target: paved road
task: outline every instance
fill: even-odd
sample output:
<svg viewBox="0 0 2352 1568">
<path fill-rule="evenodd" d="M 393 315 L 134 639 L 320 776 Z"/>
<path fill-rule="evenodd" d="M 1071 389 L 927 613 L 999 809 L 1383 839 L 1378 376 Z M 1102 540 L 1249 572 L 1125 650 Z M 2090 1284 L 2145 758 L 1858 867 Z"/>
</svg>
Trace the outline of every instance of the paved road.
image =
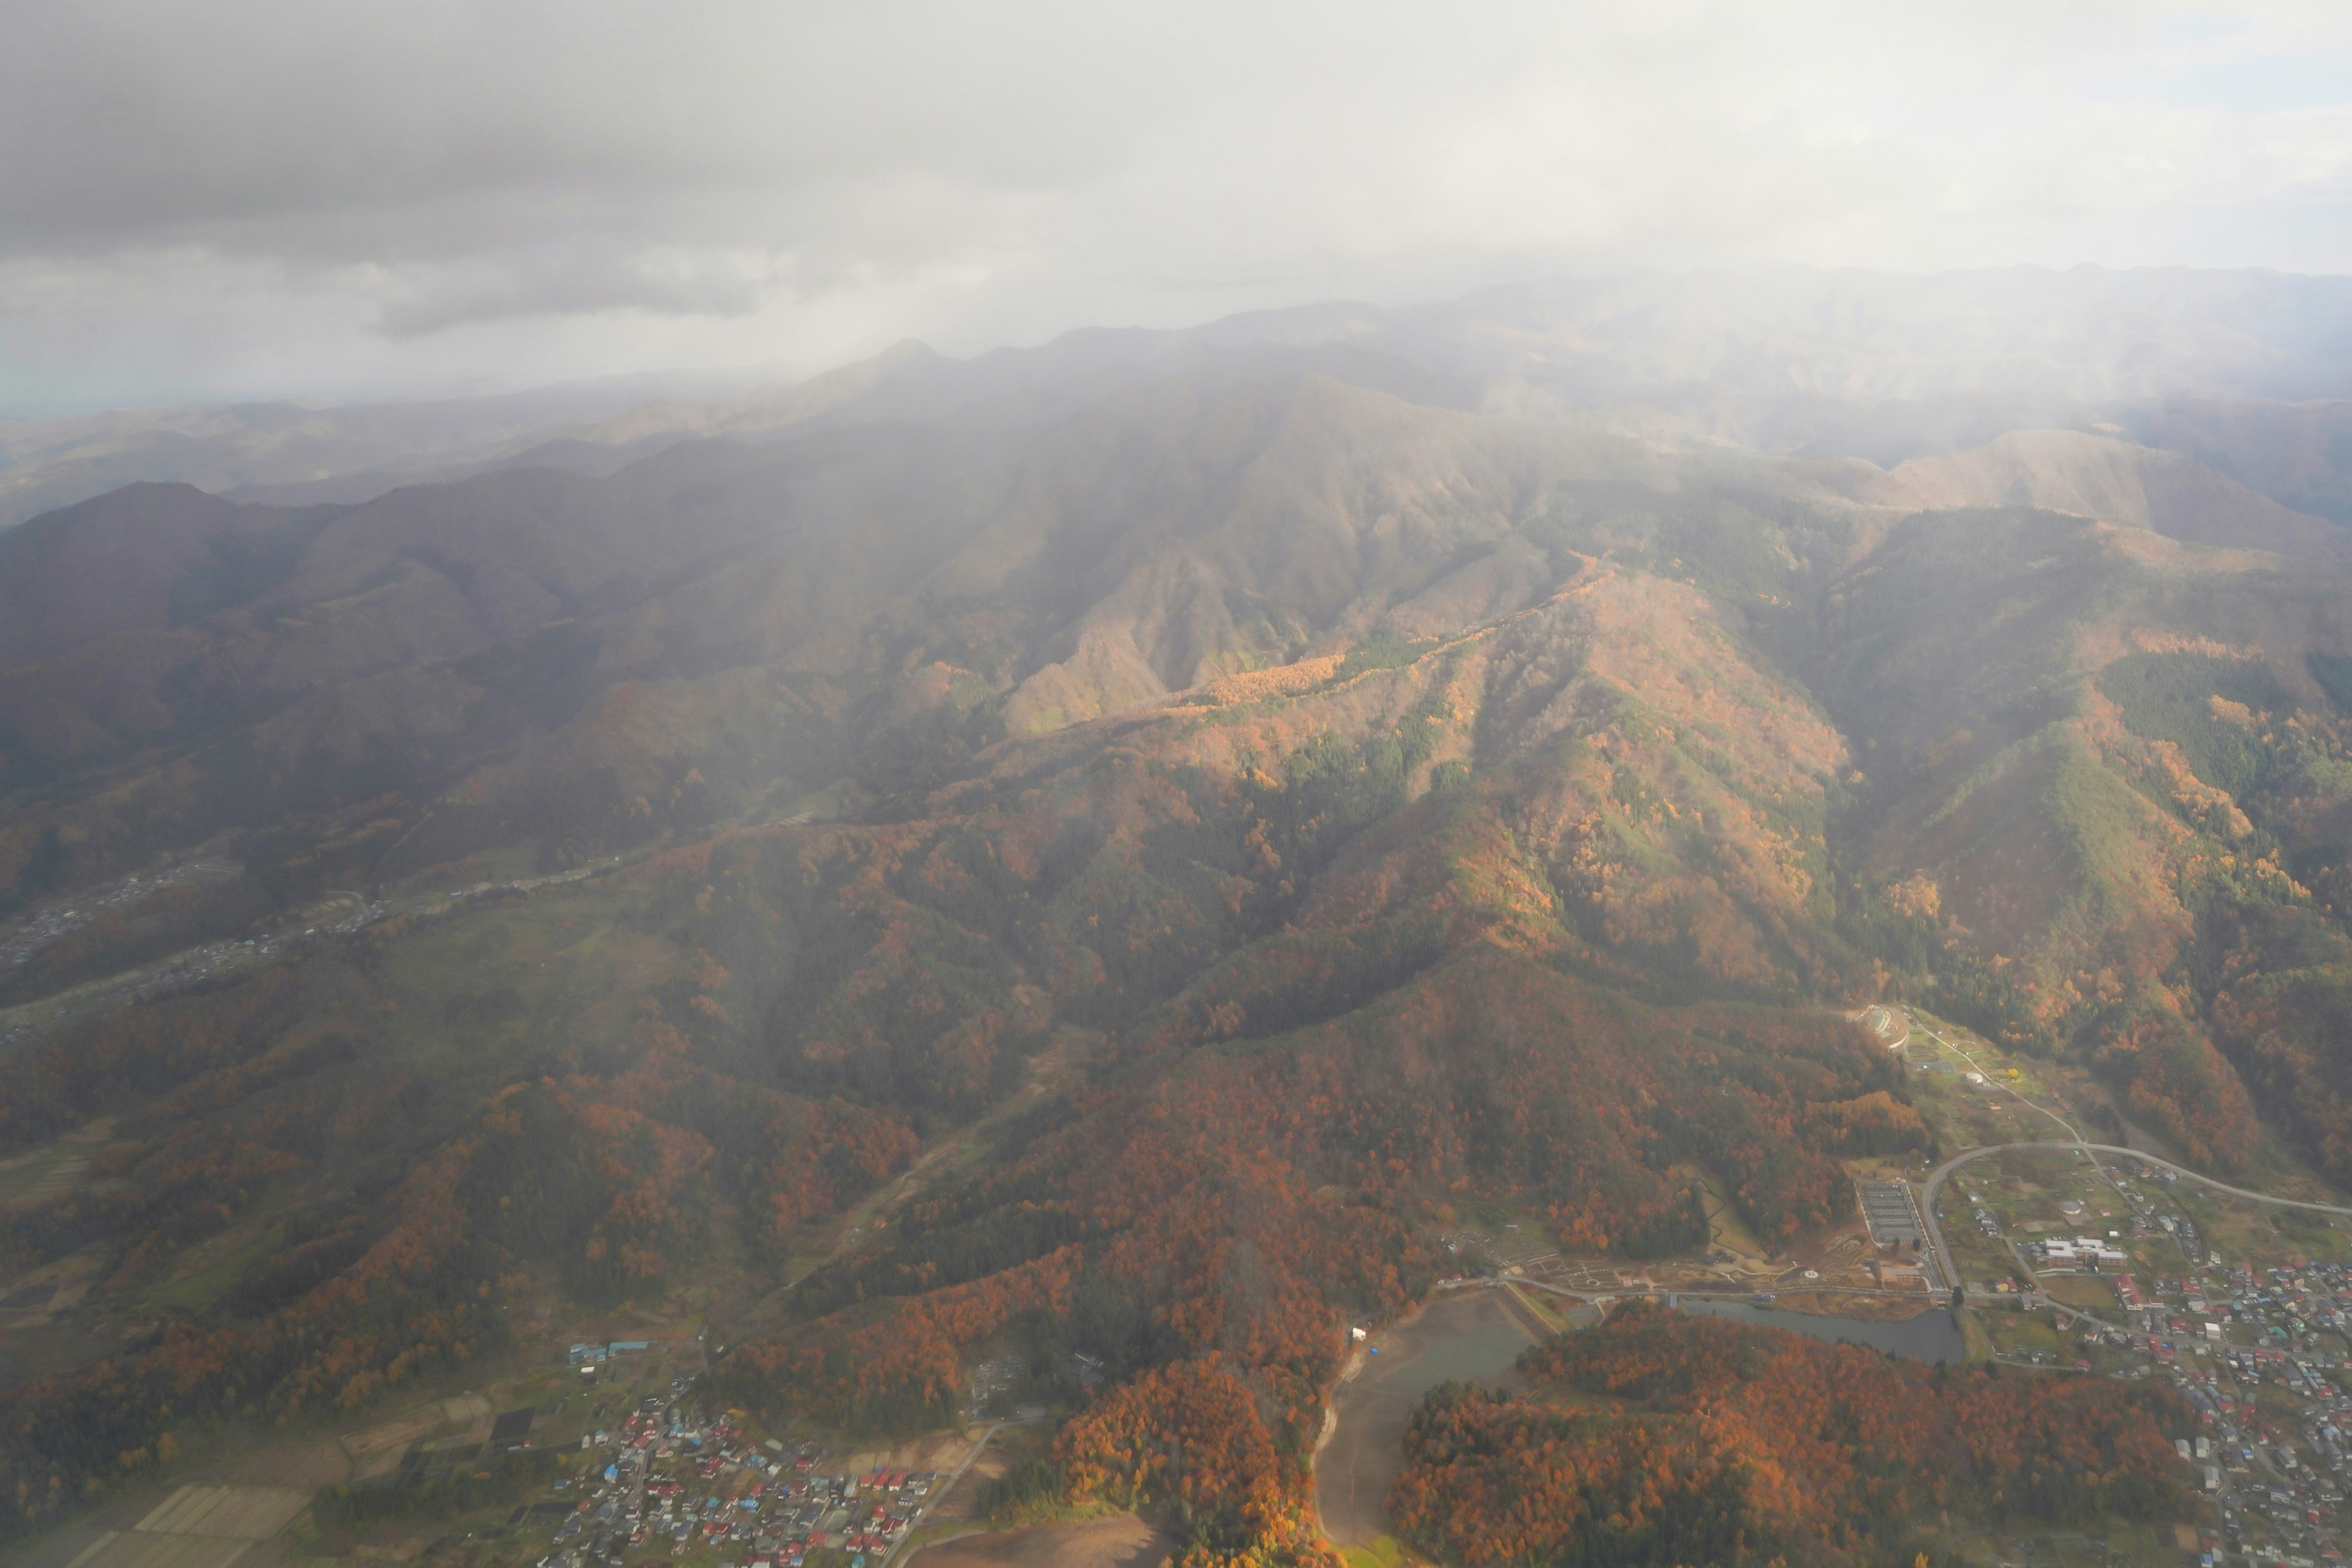
<svg viewBox="0 0 2352 1568">
<path fill-rule="evenodd" d="M 1007 1423 L 1001 1420 L 991 1423 L 983 1431 L 980 1437 L 946 1481 L 927 1497 L 909 1521 L 906 1531 L 898 1542 L 893 1544 L 880 1560 L 881 1568 L 885 1568 L 909 1546 L 918 1531 L 933 1509 L 944 1502 L 998 1430 Z"/>
<path fill-rule="evenodd" d="M 1935 1169 L 1923 1185 L 1923 1218 L 1935 1255 L 1948 1273 L 1957 1278 L 1936 1211 L 1938 1191 L 1949 1173 L 1962 1164 L 2012 1150 L 2082 1151 L 2093 1156 L 2095 1166 L 2099 1153 L 2126 1158 L 2148 1165 L 2170 1170 L 2210 1189 L 2255 1202 L 2338 1215 L 2352 1216 L 2352 1207 L 2284 1198 L 2222 1183 L 2165 1159 L 2123 1147 L 2076 1140 L 2025 1142 L 1981 1146 L 1960 1152 Z"/>
</svg>

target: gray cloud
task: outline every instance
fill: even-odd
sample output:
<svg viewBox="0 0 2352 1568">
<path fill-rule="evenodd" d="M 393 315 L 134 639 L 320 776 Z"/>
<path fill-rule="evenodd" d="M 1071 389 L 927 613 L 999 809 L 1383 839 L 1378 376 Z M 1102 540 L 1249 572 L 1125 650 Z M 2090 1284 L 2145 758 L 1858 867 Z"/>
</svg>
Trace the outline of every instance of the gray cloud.
<svg viewBox="0 0 2352 1568">
<path fill-rule="evenodd" d="M 2352 22 L 2338 5 L 2278 0 L 2220 13 L 2112 0 L 1957 7 L 1841 4 L 1182 5 L 457 3 L 24 4 L 12 6 L 0 100 L 0 409 L 202 395 L 335 395 L 537 379 L 673 363 L 772 360 L 804 370 L 914 332 L 961 348 L 1096 321 L 1180 322 L 1225 310 L 1354 292 L 1395 297 L 1550 268 L 1780 260 L 1921 268 L 2021 260 L 2352 268 L 2352 100 L 2309 61 L 2352 62 Z"/>
<path fill-rule="evenodd" d="M 464 325 L 504 319 L 550 315 L 601 315 L 628 310 L 667 316 L 749 317 L 772 295 L 774 269 L 761 258 L 687 251 L 666 255 L 643 251 L 621 256 L 566 249 L 554 254 L 521 258 L 511 256 L 469 278 L 456 268 L 438 269 L 416 285 L 385 300 L 379 321 L 391 338 L 409 338 Z"/>
</svg>

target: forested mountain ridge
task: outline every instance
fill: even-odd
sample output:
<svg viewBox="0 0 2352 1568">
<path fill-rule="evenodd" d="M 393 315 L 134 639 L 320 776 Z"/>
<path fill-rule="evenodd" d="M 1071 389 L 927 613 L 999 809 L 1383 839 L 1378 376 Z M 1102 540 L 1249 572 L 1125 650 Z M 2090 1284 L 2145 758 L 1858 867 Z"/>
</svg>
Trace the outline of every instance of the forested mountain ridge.
<svg viewBox="0 0 2352 1568">
<path fill-rule="evenodd" d="M 1924 999 L 2024 1048 L 2094 1061 L 2124 1114 L 2200 1164 L 2239 1170 L 2273 1137 L 2352 1180 L 2352 1064 L 2339 1049 L 2352 976 L 2352 581 L 2333 524 L 2109 432 L 2036 431 L 1895 465 L 1668 440 L 1473 396 L 1334 309 L 1307 345 L 1192 345 L 1165 374 L 1035 378 L 1023 418 L 847 421 L 761 442 L 684 441 L 602 475 L 527 466 L 297 508 L 142 486 L 0 533 L 0 751 L 9 1050 L 0 1136 L 24 1152 L 96 1126 L 89 1176 L 7 1211 L 8 1267 L 80 1270 L 86 1303 L 12 1355 L 0 1508 L 32 1527 L 224 1422 L 337 1412 L 509 1342 L 507 1307 L 658 1294 L 723 1257 L 761 1286 L 714 1375 L 740 1404 L 867 1431 L 951 1415 L 968 1353 L 996 1334 L 1100 1357 L 1121 1392 L 1064 1434 L 1065 1474 L 1148 1499 L 1157 1472 L 1110 1458 L 1211 1418 L 1252 1465 L 1200 1515 L 1225 1548 L 1314 1558 L 1299 1482 L 1349 1317 L 1399 1310 L 1431 1284 L 1434 1216 L 1472 1200 L 1523 1205 L 1578 1247 L 1649 1257 L 1705 1239 L 1691 1170 L 1706 1170 L 1759 1236 L 1784 1243 L 1851 1206 L 1841 1154 L 1927 1146 L 1895 1065 L 1843 1013 L 1876 997 Z M 846 1212 L 911 1169 L 888 1233 L 845 1247 Z"/>
</svg>

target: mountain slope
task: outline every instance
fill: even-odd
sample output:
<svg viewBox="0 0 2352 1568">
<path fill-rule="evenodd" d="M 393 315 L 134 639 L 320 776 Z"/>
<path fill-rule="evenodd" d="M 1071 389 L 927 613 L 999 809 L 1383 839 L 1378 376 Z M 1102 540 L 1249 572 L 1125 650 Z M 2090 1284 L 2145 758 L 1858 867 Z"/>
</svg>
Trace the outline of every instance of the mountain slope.
<svg viewBox="0 0 2352 1568">
<path fill-rule="evenodd" d="M 1251 1436 L 1250 1500 L 1213 1520 L 1218 1550 L 1313 1562 L 1302 1474 L 1349 1322 L 1423 1295 L 1458 1208 L 1508 1205 L 1591 1252 L 1649 1258 L 1703 1239 L 1702 1175 L 1773 1246 L 1846 1211 L 1845 1156 L 1927 1148 L 1895 1064 L 1844 1012 L 1890 995 L 1928 1001 L 2021 1047 L 2093 1063 L 2123 1113 L 2212 1168 L 2242 1169 L 2283 1140 L 2351 1179 L 2352 1060 L 2339 1047 L 2352 954 L 2352 583 L 2323 529 L 2170 454 L 2056 432 L 1895 467 L 1764 456 L 1461 405 L 1443 376 L 1416 402 L 1391 352 L 1357 353 L 1352 306 L 1290 325 L 1350 351 L 1265 353 L 1263 322 L 1157 378 L 1119 375 L 1039 420 L 844 423 L 765 442 L 681 441 L 604 476 L 520 468 L 299 511 L 140 489 L 37 521 L 11 538 L 27 606 L 88 595 L 126 538 L 163 540 L 89 631 L 0 670 L 10 1048 L 0 1140 L 40 1157 L 68 1132 L 99 1142 L 88 1176 L 6 1215 L 8 1267 L 85 1269 L 84 1337 L 13 1363 L 0 1509 L 26 1529 L 146 1470 L 167 1434 L 355 1410 L 402 1382 L 509 1352 L 529 1310 L 597 1311 L 721 1278 L 719 1387 L 745 1406 L 862 1431 L 916 1428 L 953 1413 L 967 1361 L 992 1342 L 1098 1358 L 1123 1392 L 1064 1435 L 1073 1455 L 1206 1399 Z M 223 578 L 216 542 L 271 541 L 268 571 Z"/>
<path fill-rule="evenodd" d="M 1851 494 L 1906 510 L 2011 506 L 2068 512 L 2150 531 L 2185 542 L 2337 560 L 2352 559 L 2352 534 L 2325 520 L 2298 514 L 2179 455 L 2071 430 L 2014 431 L 1970 451 L 1910 459 L 1875 481 L 1854 486 Z"/>
</svg>

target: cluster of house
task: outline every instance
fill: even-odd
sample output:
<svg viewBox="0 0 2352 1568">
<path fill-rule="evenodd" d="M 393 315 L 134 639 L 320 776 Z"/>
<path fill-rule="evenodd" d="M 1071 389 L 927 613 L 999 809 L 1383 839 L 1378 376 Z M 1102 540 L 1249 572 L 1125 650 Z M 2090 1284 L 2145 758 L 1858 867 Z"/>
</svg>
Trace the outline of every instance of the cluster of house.
<svg viewBox="0 0 2352 1568">
<path fill-rule="evenodd" d="M 2233 1271 L 2231 1309 L 2273 1339 L 2294 1343 L 2318 1328 L 2352 1336 L 2352 1270 L 2335 1264 L 2310 1264 L 2298 1268 L 2267 1269 L 2259 1280 L 2242 1264 Z"/>
<path fill-rule="evenodd" d="M 2205 1251 L 2199 1227 L 2187 1215 L 2154 1215 L 2155 1224 L 2176 1240 L 2190 1262 L 2205 1261 Z"/>
<path fill-rule="evenodd" d="M 152 998 L 169 994 L 255 962 L 267 963 L 283 951 L 295 951 L 323 932 L 331 935 L 349 934 L 384 917 L 384 905 L 362 902 L 358 913 L 322 926 L 239 942 L 231 937 L 176 953 L 143 975 L 128 972 L 107 984 L 98 999 Z"/>
<path fill-rule="evenodd" d="M 2332 1264 L 2269 1269 L 2260 1276 L 2241 1263 L 2223 1271 L 2218 1264 L 2210 1274 L 2152 1277 L 2148 1287 L 2158 1300 L 2152 1300 L 2128 1274 L 2116 1278 L 2118 1300 L 2134 1321 L 2145 1318 L 2151 1331 L 2165 1329 L 2221 1339 L 2225 1322 L 2263 1347 L 2306 1352 L 2316 1365 L 2339 1366 L 2344 1358 L 2309 1345 L 2311 1336 L 2321 1330 L 2352 1337 L 2352 1271 Z M 2179 1310 L 2202 1321 L 2190 1323 L 2161 1299 L 2179 1297 Z"/>
<path fill-rule="evenodd" d="M 748 1442 L 740 1425 L 724 1415 L 703 1421 L 678 1402 L 687 1380 L 679 1378 L 666 1397 L 648 1397 L 617 1426 L 583 1435 L 582 1448 L 610 1450 L 608 1462 L 584 1484 L 593 1490 L 567 1510 L 542 1568 L 582 1568 L 623 1563 L 634 1549 L 658 1542 L 678 1556 L 696 1547 L 740 1550 L 745 1568 L 799 1568 L 812 1550 L 835 1545 L 855 1553 L 886 1552 L 905 1537 L 938 1482 L 936 1474 L 879 1469 L 855 1476 L 817 1474 L 820 1456 L 807 1447 L 788 1455 L 779 1442 Z M 646 1348 L 635 1342 L 572 1346 L 574 1363 L 593 1369 L 616 1352 Z"/>
<path fill-rule="evenodd" d="M 2123 1189 L 2134 1210 L 2133 1235 L 2150 1235 L 2152 1226 L 2175 1238 L 2190 1263 L 2202 1263 L 2207 1259 L 2201 1236 L 2196 1223 L 2183 1213 L 2160 1213 L 2135 1193 Z M 2158 1167 L 2151 1167 L 2133 1162 L 2127 1173 L 2137 1179 L 2170 1188 L 2181 1179 L 2177 1172 Z"/>
<path fill-rule="evenodd" d="M 323 925 L 247 940 L 224 939 L 180 952 L 143 973 L 128 971 L 106 982 L 87 998 L 93 1004 L 105 1005 L 166 995 L 255 962 L 268 962 L 284 952 L 297 951 L 315 937 L 350 934 L 386 919 L 393 911 L 386 904 L 362 900 L 356 911 Z M 236 875 L 236 866 L 212 862 L 195 862 L 142 877 L 133 876 L 106 893 L 80 897 L 74 908 L 41 913 L 28 919 L 0 942 L 0 952 L 14 948 L 13 963 L 28 964 L 41 949 L 101 918 L 108 912 L 190 880 Z M 619 862 L 617 857 L 598 865 L 503 884 L 485 883 L 447 895 L 450 903 L 492 892 L 527 892 L 552 884 L 575 881 Z M 58 1016 L 72 1016 L 75 1004 L 61 1005 Z M 421 911 L 413 900 L 404 911 L 412 915 Z"/>
<path fill-rule="evenodd" d="M 2352 1400 L 2334 1380 L 2347 1375 L 2352 1357 L 2319 1347 L 2311 1331 L 2323 1326 L 2341 1332 L 2352 1300 L 2352 1275 L 2333 1265 L 2263 1271 L 2212 1264 L 2204 1268 L 2150 1278 L 2145 1289 L 2129 1274 L 2114 1278 L 2130 1328 L 2120 1330 L 2078 1320 L 2085 1347 L 2100 1343 L 2137 1350 L 2151 1359 L 2125 1375 L 2167 1380 L 2189 1402 L 2203 1430 L 2180 1443 L 2183 1456 L 2221 1507 L 2222 1531 L 2208 1542 L 2208 1561 L 2235 1559 L 2291 1568 L 2343 1563 L 2344 1477 L 2352 1476 Z M 2297 1445 L 2277 1405 L 2258 1404 L 2264 1384 L 2291 1394 L 2303 1441 Z"/>
<path fill-rule="evenodd" d="M 42 948 L 103 918 L 108 913 L 188 882 L 235 874 L 236 868 L 207 861 L 196 861 L 127 878 L 110 889 L 79 896 L 74 908 L 43 910 L 31 915 L 11 932 L 7 945 L 15 948 L 14 963 L 26 964 Z"/>
</svg>

